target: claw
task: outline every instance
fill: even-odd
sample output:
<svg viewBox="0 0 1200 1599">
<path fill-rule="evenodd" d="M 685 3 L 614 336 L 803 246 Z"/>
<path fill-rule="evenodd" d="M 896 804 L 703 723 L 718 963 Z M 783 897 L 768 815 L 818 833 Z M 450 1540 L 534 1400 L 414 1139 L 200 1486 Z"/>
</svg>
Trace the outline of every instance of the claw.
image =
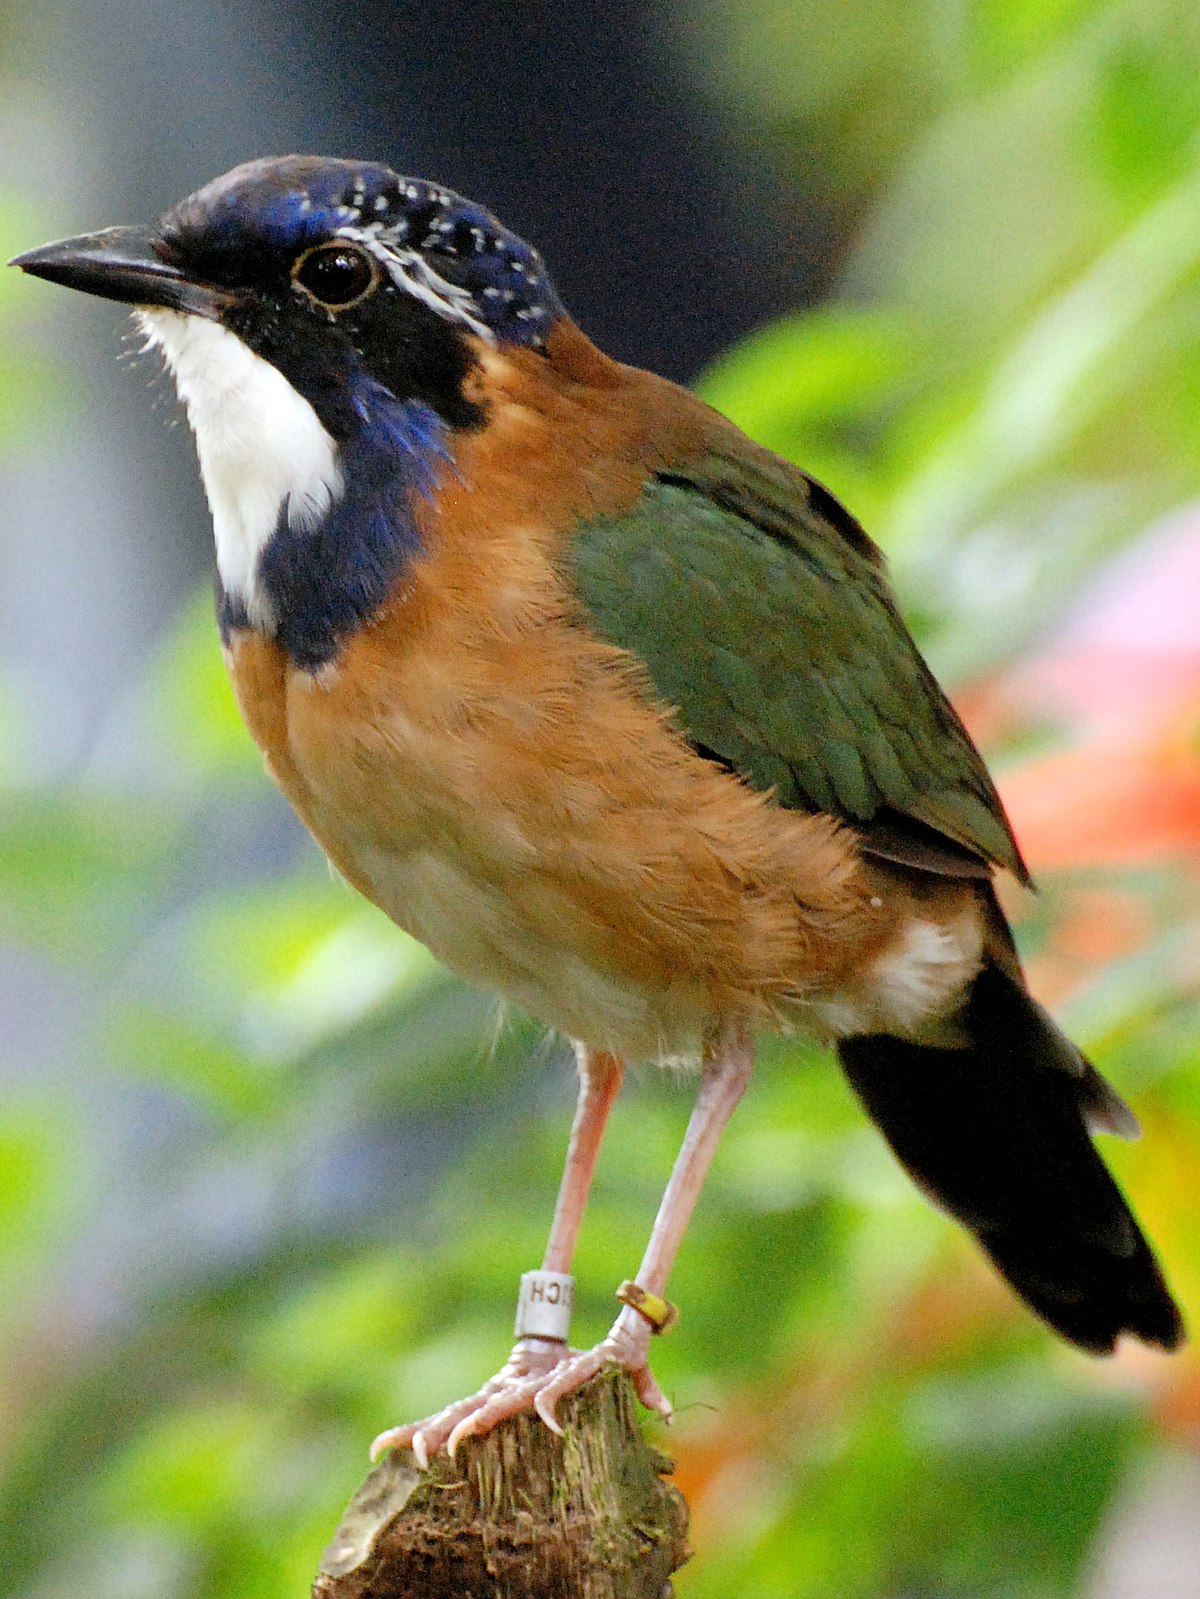
<svg viewBox="0 0 1200 1599">
<path fill-rule="evenodd" d="M 673 1420 L 673 1407 L 660 1388 L 648 1365 L 633 1371 L 632 1376 L 636 1395 L 644 1407 L 659 1413 L 668 1424 Z"/>
<path fill-rule="evenodd" d="M 555 1413 L 557 1397 L 543 1388 L 534 1397 L 534 1409 L 541 1420 L 552 1432 L 559 1436 L 563 1436 L 563 1429 L 556 1417 Z"/>
<path fill-rule="evenodd" d="M 412 1439 L 413 1429 L 409 1427 L 398 1427 L 383 1431 L 372 1441 L 369 1451 L 369 1458 L 373 1464 L 389 1449 L 411 1446 L 417 1454 L 415 1443 Z"/>
</svg>

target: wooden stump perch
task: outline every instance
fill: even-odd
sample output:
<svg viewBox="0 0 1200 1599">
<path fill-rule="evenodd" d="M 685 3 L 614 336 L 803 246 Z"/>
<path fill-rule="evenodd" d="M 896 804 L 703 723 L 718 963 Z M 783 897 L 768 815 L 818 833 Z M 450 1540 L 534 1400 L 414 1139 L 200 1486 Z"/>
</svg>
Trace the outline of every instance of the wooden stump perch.
<svg viewBox="0 0 1200 1599">
<path fill-rule="evenodd" d="M 534 1416 L 513 1417 L 485 1438 L 464 1443 L 454 1464 L 442 1455 L 422 1474 L 410 1452 L 391 1452 L 368 1476 L 350 1504 L 323 1559 L 312 1599 L 663 1599 L 671 1593 L 670 1575 L 687 1557 L 687 1509 L 680 1492 L 662 1479 L 672 1463 L 644 1441 L 637 1423 L 637 1404 L 628 1376 L 610 1368 L 558 1407 L 566 1436 L 560 1440 Z"/>
</svg>

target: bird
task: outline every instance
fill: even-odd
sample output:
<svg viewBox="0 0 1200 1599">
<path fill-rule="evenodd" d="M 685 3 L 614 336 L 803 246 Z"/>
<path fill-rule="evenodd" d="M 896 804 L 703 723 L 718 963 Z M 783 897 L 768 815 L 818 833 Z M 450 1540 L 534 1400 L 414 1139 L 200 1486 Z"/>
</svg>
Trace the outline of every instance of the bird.
<svg viewBox="0 0 1200 1599">
<path fill-rule="evenodd" d="M 524 1410 L 558 1430 L 556 1404 L 611 1362 L 629 1372 L 642 1403 L 670 1416 L 649 1364 L 650 1340 L 675 1319 L 667 1282 L 721 1134 L 747 1086 L 759 1033 L 801 1033 L 832 1048 L 860 1104 L 924 1194 L 965 1227 L 1023 1302 L 1070 1344 L 1104 1355 L 1126 1334 L 1170 1352 L 1183 1340 L 1183 1321 L 1152 1251 L 1091 1137 L 1138 1132 L 1131 1110 L 1029 991 L 995 884 L 1031 878 L 985 763 L 906 629 L 879 548 L 831 491 L 674 383 L 607 357 L 569 317 L 539 253 L 471 199 L 376 162 L 297 155 L 249 161 L 198 189 L 151 227 L 114 227 L 31 250 L 12 263 L 38 278 L 127 304 L 170 371 L 193 432 L 215 532 L 217 622 L 238 705 L 271 775 L 340 875 L 465 979 L 520 1006 L 574 1042 L 579 1098 L 543 1265 L 522 1277 L 513 1355 L 475 1394 L 378 1437 L 373 1451 L 410 1446 L 420 1464 Z M 606 1122 L 627 1062 L 689 1063 L 700 1070 L 695 1106 L 643 1256 L 607 1337 L 589 1351 L 569 1346 L 572 1258 Z"/>
</svg>

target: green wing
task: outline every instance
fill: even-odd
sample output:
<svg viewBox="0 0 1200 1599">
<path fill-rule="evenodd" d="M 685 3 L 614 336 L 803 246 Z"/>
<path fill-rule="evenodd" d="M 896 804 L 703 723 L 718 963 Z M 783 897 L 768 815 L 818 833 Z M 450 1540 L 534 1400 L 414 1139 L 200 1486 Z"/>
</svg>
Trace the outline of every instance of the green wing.
<svg viewBox="0 0 1200 1599">
<path fill-rule="evenodd" d="M 831 813 L 861 827 L 867 848 L 943 870 L 994 862 L 1028 878 L 993 784 L 966 731 L 911 640 L 890 593 L 878 551 L 855 520 L 821 487 L 776 456 L 741 449 L 700 459 L 651 478 L 632 512 L 582 522 L 568 555 L 574 586 L 598 635 L 640 657 L 660 698 L 676 709 L 679 727 L 698 750 L 727 764 L 755 788 L 770 789 L 783 806 Z"/>
</svg>

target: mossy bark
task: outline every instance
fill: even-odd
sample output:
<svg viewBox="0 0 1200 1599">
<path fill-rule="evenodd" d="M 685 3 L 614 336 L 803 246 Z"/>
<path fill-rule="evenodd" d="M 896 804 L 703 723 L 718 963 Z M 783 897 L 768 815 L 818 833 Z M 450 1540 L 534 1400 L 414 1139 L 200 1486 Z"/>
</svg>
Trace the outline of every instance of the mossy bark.
<svg viewBox="0 0 1200 1599">
<path fill-rule="evenodd" d="M 669 1577 L 687 1558 L 687 1510 L 680 1492 L 664 1480 L 671 1462 L 644 1441 L 637 1423 L 637 1403 L 627 1376 L 611 1368 L 558 1407 L 566 1437 L 559 1439 L 535 1417 L 522 1414 L 500 1425 L 486 1438 L 465 1443 L 454 1463 L 441 1456 L 422 1474 L 410 1452 L 392 1452 L 371 1472 L 353 1499 L 322 1562 L 312 1599 L 662 1599 L 671 1592 Z"/>
</svg>

